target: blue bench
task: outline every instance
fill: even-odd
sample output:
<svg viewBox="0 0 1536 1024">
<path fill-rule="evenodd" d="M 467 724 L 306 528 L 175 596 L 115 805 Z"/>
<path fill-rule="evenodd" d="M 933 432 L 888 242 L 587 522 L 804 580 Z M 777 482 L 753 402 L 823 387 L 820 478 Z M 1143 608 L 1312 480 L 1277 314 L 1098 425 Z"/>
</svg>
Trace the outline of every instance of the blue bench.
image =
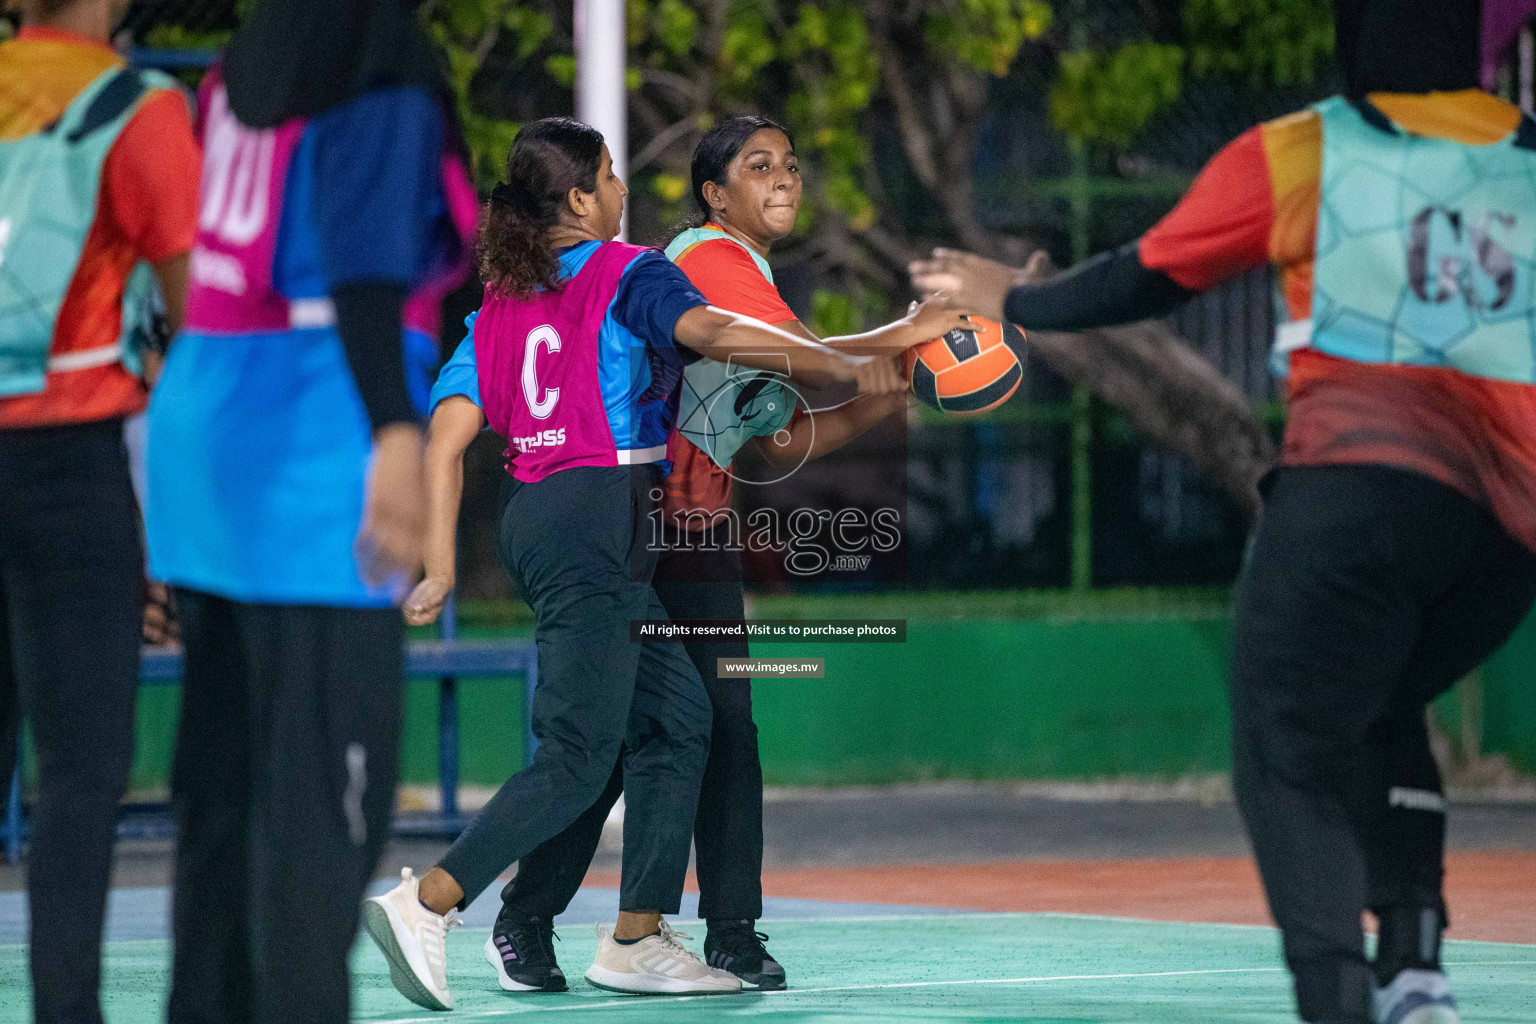
<svg viewBox="0 0 1536 1024">
<path fill-rule="evenodd" d="M 458 639 L 454 609 L 451 601 L 442 618 L 442 639 L 411 642 L 408 646 L 406 677 L 438 679 L 438 755 L 440 811 L 397 814 L 391 828 L 395 836 L 453 838 L 470 820 L 458 808 L 459 732 L 457 685 L 460 679 L 522 675 L 525 681 L 524 758 L 531 757 L 534 744 L 525 713 L 538 677 L 536 646 L 532 640 L 480 641 Z M 119 838 L 163 838 L 173 833 L 169 803 L 125 804 L 118 830 Z M 21 791 L 22 766 L 19 755 L 4 819 L 0 824 L 0 837 L 7 861 L 19 863 L 27 828 Z M 141 659 L 140 685 L 166 685 L 180 682 L 183 659 L 178 649 L 145 647 Z"/>
</svg>

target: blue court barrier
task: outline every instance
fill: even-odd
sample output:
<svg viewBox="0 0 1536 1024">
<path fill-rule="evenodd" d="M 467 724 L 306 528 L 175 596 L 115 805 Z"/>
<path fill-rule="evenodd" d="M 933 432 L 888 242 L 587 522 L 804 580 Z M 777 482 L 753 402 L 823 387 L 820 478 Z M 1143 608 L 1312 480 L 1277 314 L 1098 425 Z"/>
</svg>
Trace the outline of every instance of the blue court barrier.
<svg viewBox="0 0 1536 1024">
<path fill-rule="evenodd" d="M 391 830 L 396 837 L 454 838 L 470 821 L 458 807 L 459 727 L 457 686 L 459 679 L 522 676 L 525 684 L 524 744 L 525 758 L 531 758 L 535 744 L 526 716 L 538 678 L 537 651 L 533 640 L 459 640 L 452 601 L 443 613 L 440 639 L 409 642 L 407 650 L 406 678 L 436 678 L 438 682 L 438 754 L 440 809 L 434 812 L 417 812 L 395 815 Z M 118 839 L 166 838 L 173 833 L 170 803 L 125 803 L 118 827 Z M 22 760 L 19 752 L 4 819 L 0 824 L 0 841 L 8 861 L 19 863 L 28 828 L 27 811 L 21 794 Z M 178 648 L 145 647 L 141 659 L 140 685 L 172 685 L 180 682 L 183 658 Z"/>
</svg>

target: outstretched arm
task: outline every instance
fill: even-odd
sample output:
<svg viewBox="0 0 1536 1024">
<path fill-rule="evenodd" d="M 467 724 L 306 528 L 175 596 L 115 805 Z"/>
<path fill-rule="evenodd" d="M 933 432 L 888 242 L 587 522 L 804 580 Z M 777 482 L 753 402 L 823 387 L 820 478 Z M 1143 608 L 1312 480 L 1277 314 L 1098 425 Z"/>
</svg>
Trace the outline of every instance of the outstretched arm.
<svg viewBox="0 0 1536 1024">
<path fill-rule="evenodd" d="M 1207 164 L 1175 209 L 1137 241 L 1098 255 L 1045 281 L 1046 260 L 1039 253 L 1023 271 L 968 253 L 942 249 L 909 267 L 915 287 L 924 295 L 943 293 L 984 316 L 1008 320 L 1026 329 L 1074 331 L 1137 321 L 1163 315 L 1192 296 L 1272 260 L 1284 265 L 1311 258 L 1311 234 L 1276 230 L 1278 209 L 1287 223 L 1306 220 L 1305 198 L 1313 194 L 1312 219 L 1315 223 L 1315 195 L 1289 181 L 1310 166 L 1314 175 L 1320 159 L 1320 137 L 1314 118 L 1290 118 L 1253 128 L 1225 147 Z M 1283 153 L 1288 174 L 1271 177 L 1270 151 Z M 1277 196 L 1276 181 L 1286 188 Z"/>
<path fill-rule="evenodd" d="M 751 441 L 758 453 L 777 468 L 788 468 L 830 453 L 847 444 L 883 420 L 904 410 L 909 404 L 904 390 L 880 395 L 861 396 L 848 403 L 827 411 L 797 416 L 789 426 L 771 436 L 757 436 Z M 955 315 L 947 302 L 930 301 L 913 310 L 909 316 L 866 334 L 820 339 L 797 319 L 777 326 L 805 339 L 831 345 L 858 344 L 860 339 L 873 339 L 874 345 L 889 344 L 897 352 L 940 336 L 952 327 L 937 321 Z M 918 341 L 908 340 L 915 332 Z"/>
<path fill-rule="evenodd" d="M 482 410 L 466 397 L 454 394 L 439 403 L 430 422 L 426 451 L 427 503 L 424 542 L 425 577 L 413 590 L 403 607 L 404 617 L 409 625 L 425 625 L 437 618 L 456 582 L 456 527 L 462 497 L 464 453 L 486 422 Z"/>
<path fill-rule="evenodd" d="M 1144 267 L 1135 242 L 1095 256 L 1068 271 L 1045 280 L 1047 258 L 1040 252 L 1021 270 L 969 253 L 937 248 L 930 259 L 912 264 L 913 284 L 925 295 L 942 288 L 975 305 L 985 317 L 1012 322 L 1028 330 L 1075 331 L 1136 321 L 1164 315 L 1198 292 L 1180 285 L 1166 274 Z"/>
<path fill-rule="evenodd" d="M 732 362 L 750 368 L 784 372 L 795 381 L 819 387 L 848 382 L 856 383 L 860 394 L 888 394 L 906 389 L 905 381 L 891 356 L 850 356 L 745 316 L 740 316 L 712 306 L 697 306 L 684 313 L 675 324 L 675 341 L 702 356 L 724 363 Z"/>
<path fill-rule="evenodd" d="M 911 347 L 939 338 L 952 330 L 966 328 L 965 307 L 942 296 L 928 298 L 906 316 L 873 330 L 858 334 L 817 339 L 807 331 L 803 335 L 846 352 L 863 354 L 900 353 Z M 805 330 L 798 320 L 793 326 Z"/>
</svg>

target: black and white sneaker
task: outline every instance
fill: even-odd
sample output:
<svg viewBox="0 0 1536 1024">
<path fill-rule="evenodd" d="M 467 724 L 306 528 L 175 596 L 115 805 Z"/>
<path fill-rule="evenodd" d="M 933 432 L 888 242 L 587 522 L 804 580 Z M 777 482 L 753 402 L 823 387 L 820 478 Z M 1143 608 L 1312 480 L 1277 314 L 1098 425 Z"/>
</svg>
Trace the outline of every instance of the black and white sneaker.
<svg viewBox="0 0 1536 1024">
<path fill-rule="evenodd" d="M 563 992 L 567 990 L 567 981 L 556 960 L 552 943 L 555 937 L 552 921 L 546 918 L 500 918 L 496 923 L 484 947 L 486 959 L 496 970 L 500 986 L 504 991 L 521 992 Z"/>
<path fill-rule="evenodd" d="M 769 936 L 755 930 L 755 922 L 751 920 L 733 921 L 710 921 L 704 946 L 706 962 L 712 967 L 727 971 L 742 980 L 743 989 L 772 990 L 783 989 L 786 985 L 785 969 L 768 953 L 764 944 Z"/>
</svg>

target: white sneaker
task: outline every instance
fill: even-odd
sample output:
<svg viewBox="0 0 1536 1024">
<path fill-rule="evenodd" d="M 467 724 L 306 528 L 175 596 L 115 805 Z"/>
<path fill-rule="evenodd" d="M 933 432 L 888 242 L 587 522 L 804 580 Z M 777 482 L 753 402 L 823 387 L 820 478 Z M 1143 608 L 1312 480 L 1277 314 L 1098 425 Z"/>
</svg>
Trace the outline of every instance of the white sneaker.
<svg viewBox="0 0 1536 1024">
<path fill-rule="evenodd" d="M 718 994 L 739 993 L 742 988 L 740 979 L 725 971 L 709 967 L 678 940 L 691 937 L 673 930 L 662 920 L 659 933 L 632 944 L 620 945 L 605 926 L 598 926 L 599 946 L 593 963 L 585 973 L 586 980 L 595 987 L 611 991 L 638 994 Z"/>
<path fill-rule="evenodd" d="M 417 1005 L 434 1010 L 452 1010 L 453 1004 L 446 980 L 446 937 L 449 930 L 461 925 L 457 910 L 450 910 L 447 915 L 439 915 L 426 908 L 419 900 L 419 882 L 408 868 L 403 868 L 401 883 L 384 895 L 368 898 L 364 904 L 364 921 L 367 931 L 380 948 L 389 964 L 392 983 L 398 992 Z"/>
<path fill-rule="evenodd" d="M 1459 1024 L 1457 1005 L 1443 972 L 1421 969 L 1404 969 L 1386 987 L 1377 989 L 1373 995 L 1373 1015 L 1377 1024 Z"/>
</svg>

